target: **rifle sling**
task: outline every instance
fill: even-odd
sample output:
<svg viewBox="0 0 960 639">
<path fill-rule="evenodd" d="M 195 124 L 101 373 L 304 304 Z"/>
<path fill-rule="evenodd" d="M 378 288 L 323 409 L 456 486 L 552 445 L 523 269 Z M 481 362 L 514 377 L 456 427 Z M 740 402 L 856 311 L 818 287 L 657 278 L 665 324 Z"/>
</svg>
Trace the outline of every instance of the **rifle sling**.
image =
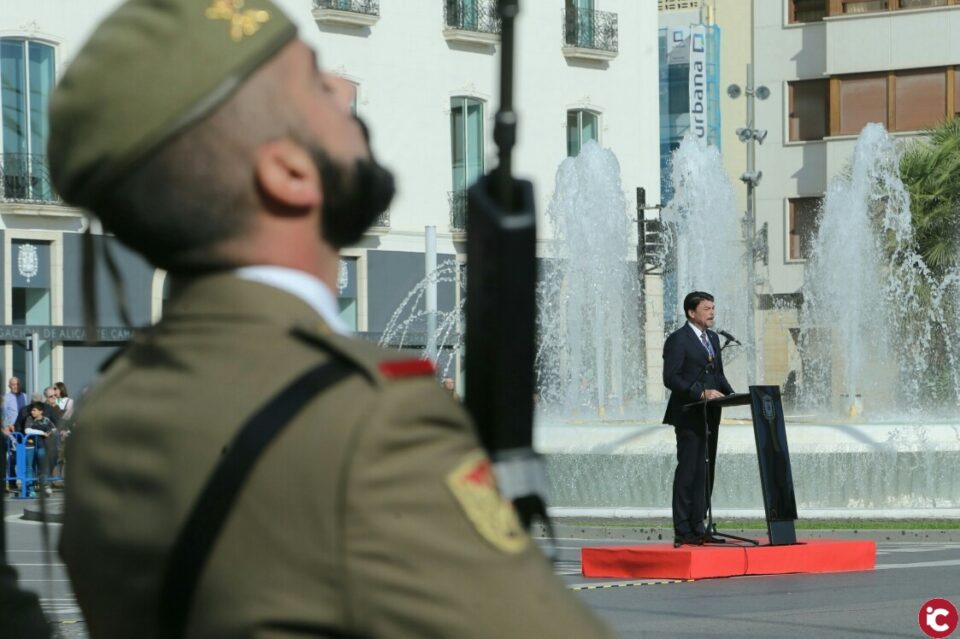
<svg viewBox="0 0 960 639">
<path fill-rule="evenodd" d="M 167 639 L 182 638 L 190 614 L 192 602 L 199 578 L 216 540 L 253 466 L 272 440 L 286 427 L 309 400 L 357 370 L 345 362 L 335 359 L 308 370 L 265 404 L 242 426 L 221 458 L 185 521 L 168 557 L 160 592 L 158 625 L 161 636 Z"/>
</svg>

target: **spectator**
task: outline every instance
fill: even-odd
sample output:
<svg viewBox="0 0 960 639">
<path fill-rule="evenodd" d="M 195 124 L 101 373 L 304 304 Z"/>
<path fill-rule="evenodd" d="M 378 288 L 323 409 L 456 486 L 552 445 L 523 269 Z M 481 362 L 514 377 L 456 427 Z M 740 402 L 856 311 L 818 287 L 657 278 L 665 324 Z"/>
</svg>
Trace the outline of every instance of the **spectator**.
<svg viewBox="0 0 960 639">
<path fill-rule="evenodd" d="M 3 413 L 2 426 L 7 427 L 15 424 L 19 411 L 25 407 L 28 403 L 28 399 L 26 393 L 22 391 L 19 378 L 14 376 L 10 378 L 8 384 L 9 392 L 4 395 L 3 404 Z"/>
<path fill-rule="evenodd" d="M 69 419 L 72 415 L 74 408 L 74 400 L 70 397 L 66 386 L 61 380 L 53 384 L 57 394 L 57 403 L 63 414 L 63 419 Z"/>
<path fill-rule="evenodd" d="M 24 432 L 27 436 L 27 449 L 31 449 L 30 440 L 34 440 L 35 465 L 42 484 L 45 477 L 50 475 L 51 462 L 56 459 L 57 447 L 57 429 L 51 420 L 44 415 L 44 403 L 36 402 L 30 405 L 30 414 L 25 425 Z M 51 491 L 49 486 L 44 486 L 45 493 L 49 495 Z M 32 462 L 28 458 L 28 465 Z"/>
<path fill-rule="evenodd" d="M 16 448 L 16 443 L 13 437 L 14 426 L 0 426 L 0 439 L 3 443 L 3 449 L 7 456 L 6 463 L 3 476 L 15 476 Z M 17 491 L 16 480 L 12 480 L 7 483 L 7 490 L 14 493 Z"/>
<path fill-rule="evenodd" d="M 449 377 L 445 377 L 442 381 L 442 385 L 445 389 L 455 401 L 459 401 L 459 396 L 455 388 L 455 383 L 453 379 Z"/>
<path fill-rule="evenodd" d="M 60 440 L 58 465 L 60 471 L 53 474 L 65 477 L 66 459 L 66 441 L 70 434 L 70 429 L 72 425 L 71 419 L 74 411 L 74 399 L 70 397 L 64 382 L 60 381 L 54 384 L 58 397 L 58 406 L 63 411 L 63 415 L 59 429 L 59 434 Z M 54 487 L 62 487 L 62 481 L 53 481 Z"/>
<path fill-rule="evenodd" d="M 60 407 L 58 402 L 59 398 L 57 390 L 53 385 L 44 389 L 44 415 L 49 418 L 53 422 L 55 426 L 58 426 L 64 415 L 64 411 Z"/>
<path fill-rule="evenodd" d="M 49 418 L 47 405 L 43 401 L 43 396 L 38 393 L 34 393 L 30 398 L 29 403 L 22 407 L 19 411 L 14 424 L 14 430 L 20 433 L 24 433 L 26 423 L 31 415 L 31 411 L 35 403 L 39 403 L 44 405 L 44 414 Z"/>
</svg>

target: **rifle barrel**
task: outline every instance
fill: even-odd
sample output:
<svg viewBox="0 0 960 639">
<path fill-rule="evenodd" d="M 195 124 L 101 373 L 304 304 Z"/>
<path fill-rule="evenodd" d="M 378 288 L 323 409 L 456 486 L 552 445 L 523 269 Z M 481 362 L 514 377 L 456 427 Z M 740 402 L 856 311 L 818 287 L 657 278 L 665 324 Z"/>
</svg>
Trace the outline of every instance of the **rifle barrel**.
<svg viewBox="0 0 960 639">
<path fill-rule="evenodd" d="M 514 31 L 515 19 L 519 9 L 519 0 L 498 0 L 498 10 L 501 20 L 500 97 L 499 109 L 495 119 L 494 140 L 498 147 L 499 161 L 494 186 L 497 199 L 504 210 L 511 212 L 515 210 L 514 188 L 512 174 L 512 151 L 515 144 L 517 119 L 513 104 L 514 64 Z"/>
</svg>

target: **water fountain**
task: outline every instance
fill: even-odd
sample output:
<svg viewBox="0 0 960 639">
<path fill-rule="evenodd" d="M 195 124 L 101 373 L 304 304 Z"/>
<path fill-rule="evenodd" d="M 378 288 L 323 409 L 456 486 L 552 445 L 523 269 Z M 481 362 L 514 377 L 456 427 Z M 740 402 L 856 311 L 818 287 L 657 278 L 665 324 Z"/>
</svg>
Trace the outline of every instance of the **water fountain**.
<svg viewBox="0 0 960 639">
<path fill-rule="evenodd" d="M 715 146 L 707 146 L 704 140 L 688 133 L 673 155 L 671 180 L 675 196 L 662 213 L 661 218 L 667 231 L 664 235 L 665 277 L 670 279 L 676 292 L 674 312 L 668 313 L 667 332 L 677 328 L 683 323 L 682 299 L 687 292 L 697 290 L 710 292 L 716 299 L 716 326 L 738 336 L 748 336 L 750 292 L 744 260 L 744 247 L 741 234 L 741 217 L 733 187 L 725 171 L 719 151 Z M 745 349 L 754 347 L 746 344 L 724 351 L 724 362 L 728 378 L 744 384 L 747 379 Z"/>
<path fill-rule="evenodd" d="M 454 260 L 445 260 L 409 291 L 392 315 L 377 344 L 384 347 L 422 349 L 423 356 L 427 357 L 427 351 L 423 346 L 429 342 L 426 335 L 427 327 L 432 323 L 425 303 L 429 288 L 434 284 L 451 283 L 460 291 L 459 297 L 460 303 L 449 311 L 435 311 L 435 343 L 439 347 L 436 364 L 440 377 L 451 377 L 463 343 L 462 334 L 465 285 L 461 266 Z"/>
<path fill-rule="evenodd" d="M 553 256 L 544 266 L 537 292 L 539 305 L 537 362 L 537 384 L 541 406 L 550 412 L 565 415 L 604 415 L 611 409 L 617 416 L 636 409 L 644 394 L 644 370 L 639 345 L 639 292 L 635 263 L 628 262 L 630 225 L 620 177 L 619 163 L 613 153 L 591 141 L 584 145 L 578 157 L 565 159 L 558 169 L 554 193 L 546 212 L 553 231 Z"/>
<path fill-rule="evenodd" d="M 868 124 L 859 137 L 848 172 L 833 181 L 826 196 L 811 259 L 805 272 L 804 303 L 801 313 L 801 350 L 804 360 L 804 381 L 801 385 L 801 400 L 808 405 L 824 404 L 836 411 L 838 400 L 844 400 L 839 408 L 855 418 L 864 408 L 872 421 L 908 414 L 915 421 L 928 421 L 942 408 L 960 398 L 956 317 L 950 310 L 957 283 L 954 274 L 938 282 L 915 249 L 909 196 L 899 176 L 900 149 L 880 124 Z M 946 367 L 953 373 L 943 377 L 937 369 Z"/>
<path fill-rule="evenodd" d="M 869 125 L 862 135 L 848 175 L 834 180 L 827 198 L 814 258 L 809 266 L 803 313 L 806 382 L 840 369 L 837 395 L 865 395 L 871 423 L 841 419 L 827 408 L 816 417 L 787 418 L 800 516 L 956 516 L 960 511 L 960 479 L 953 470 L 960 458 L 960 430 L 955 422 L 940 422 L 919 411 L 925 390 L 922 378 L 937 329 L 954 330 L 945 347 L 952 381 L 958 380 L 958 335 L 944 303 L 960 293 L 960 277 L 954 272 L 940 282 L 934 281 L 913 248 L 908 196 L 897 174 L 898 155 L 891 139 L 880 127 Z M 668 516 L 675 455 L 673 430 L 651 421 L 602 425 L 581 423 L 557 427 L 556 420 L 537 430 L 537 447 L 547 454 L 554 490 L 552 503 L 567 515 Z M 718 325 L 736 334 L 746 334 L 748 288 L 735 199 L 717 151 L 688 137 L 674 154 L 672 179 L 676 196 L 662 216 L 667 228 L 667 251 L 676 266 L 666 263 L 666 276 L 674 278 L 678 293 L 697 288 L 715 293 L 718 303 Z M 757 517 L 761 500 L 752 429 L 746 412 L 727 411 L 721 430 L 715 504 L 720 512 L 748 511 Z M 747 379 L 741 367 L 726 365 L 734 386 L 743 389 Z M 804 391 L 832 398 L 833 384 L 805 384 Z M 891 375 L 878 374 L 876 360 L 900 362 Z M 879 415 L 884 405 L 909 411 Z M 889 401 L 899 390 L 900 402 Z"/>
<path fill-rule="evenodd" d="M 831 185 L 808 281 L 803 345 L 812 370 L 842 371 L 839 394 L 865 394 L 867 423 L 826 410 L 817 416 L 787 416 L 796 492 L 801 516 L 960 516 L 960 476 L 952 470 L 960 460 L 960 428 L 956 423 L 917 414 L 924 384 L 910 378 L 928 353 L 937 322 L 956 331 L 944 300 L 960 298 L 960 272 L 955 271 L 939 282 L 931 280 L 911 245 L 908 197 L 896 177 L 896 152 L 886 133 L 867 127 L 858 146 L 850 173 Z M 577 158 L 563 161 L 547 214 L 554 231 L 554 258 L 545 261 L 538 295 L 540 302 L 538 368 L 541 397 L 534 444 L 546 457 L 553 490 L 550 501 L 559 514 L 605 516 L 669 516 L 675 452 L 673 429 L 659 423 L 663 405 L 642 406 L 641 384 L 661 384 L 659 379 L 644 380 L 637 344 L 635 265 L 626 260 L 629 223 L 615 156 L 589 143 Z M 745 336 L 747 290 L 735 199 L 716 150 L 686 139 L 676 153 L 672 167 L 676 199 L 664 213 L 678 290 L 705 289 L 717 294 L 719 327 Z M 762 517 L 753 433 L 746 407 L 725 412 L 720 438 L 715 506 L 721 515 L 743 511 Z M 393 341 L 416 323 L 423 283 L 414 289 L 394 318 Z M 747 385 L 743 355 L 729 348 L 725 353 L 731 380 L 739 390 Z M 900 383 L 904 389 L 901 414 L 879 415 L 885 391 Z M 958 389 L 958 335 L 944 349 L 952 368 L 946 373 Z M 452 314 L 439 321 L 446 343 L 458 343 L 457 319 Z M 891 376 L 876 375 L 872 357 L 903 362 Z M 818 313 L 838 327 L 827 343 L 817 342 L 828 324 Z M 819 370 L 813 364 L 819 352 L 830 353 Z M 708 245 L 713 255 L 709 263 L 700 259 Z M 457 277 L 451 265 L 442 277 Z M 680 308 L 666 315 L 680 319 Z"/>
</svg>

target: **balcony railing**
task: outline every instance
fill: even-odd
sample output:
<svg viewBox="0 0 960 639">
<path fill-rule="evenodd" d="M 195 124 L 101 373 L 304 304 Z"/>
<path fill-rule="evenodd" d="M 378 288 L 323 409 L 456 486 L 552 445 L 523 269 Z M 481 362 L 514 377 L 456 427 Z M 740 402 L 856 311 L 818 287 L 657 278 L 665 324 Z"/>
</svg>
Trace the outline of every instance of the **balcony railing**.
<svg viewBox="0 0 960 639">
<path fill-rule="evenodd" d="M 313 0 L 313 15 L 317 21 L 327 23 L 337 23 L 356 26 L 371 26 L 379 20 L 380 12 L 379 0 Z"/>
<path fill-rule="evenodd" d="M 376 231 L 382 231 L 390 229 L 390 214 L 389 209 L 380 214 L 375 220 L 371 226 L 371 230 Z"/>
<path fill-rule="evenodd" d="M 27 154 L 9 153 L 0 155 L 0 202 L 28 202 L 50 204 L 61 204 L 62 201 L 54 189 L 47 166 L 47 156 L 38 154 Z"/>
<path fill-rule="evenodd" d="M 445 0 L 444 7 L 444 18 L 447 29 L 489 34 L 499 34 L 501 30 L 501 23 L 497 8 L 496 0 Z"/>
<path fill-rule="evenodd" d="M 313 0 L 314 9 L 329 9 L 346 12 L 377 16 L 380 16 L 379 0 Z"/>
<path fill-rule="evenodd" d="M 450 212 L 450 230 L 454 233 L 466 233 L 467 209 L 467 191 L 454 191 L 448 193 L 449 206 Z"/>
<path fill-rule="evenodd" d="M 575 9 L 570 11 L 563 11 L 563 38 L 565 53 L 568 57 L 580 57 L 600 59 L 611 59 L 618 54 L 618 15 L 611 12 Z"/>
</svg>

